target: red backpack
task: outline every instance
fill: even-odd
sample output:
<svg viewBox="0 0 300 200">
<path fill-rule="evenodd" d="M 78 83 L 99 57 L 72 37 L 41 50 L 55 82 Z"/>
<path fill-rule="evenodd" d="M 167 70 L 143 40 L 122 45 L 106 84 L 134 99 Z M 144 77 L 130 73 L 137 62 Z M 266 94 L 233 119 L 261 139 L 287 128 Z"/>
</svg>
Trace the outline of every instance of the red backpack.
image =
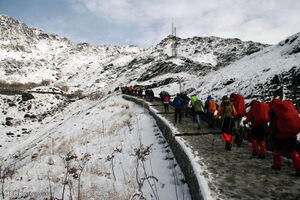
<svg viewBox="0 0 300 200">
<path fill-rule="evenodd" d="M 237 113 L 237 117 L 241 118 L 241 117 L 245 116 L 246 112 L 246 108 L 243 96 L 239 94 L 236 94 L 234 97 L 234 99 L 233 104 L 235 108 Z"/>
<path fill-rule="evenodd" d="M 213 113 L 215 112 L 217 108 L 216 103 L 214 100 L 210 100 L 208 104 L 209 104 L 208 107 L 208 112 L 212 114 Z"/>
<path fill-rule="evenodd" d="M 253 114 L 254 122 L 257 125 L 264 125 L 268 123 L 269 119 L 269 110 L 270 112 L 269 105 L 266 103 L 257 101 L 254 106 Z"/>
<path fill-rule="evenodd" d="M 288 137 L 292 137 L 296 135 L 300 132 L 300 118 L 298 113 L 295 107 L 291 101 L 287 100 L 284 100 L 286 101 L 276 103 L 272 108 L 276 115 L 278 119 L 277 125 L 281 134 L 285 134 Z"/>
<path fill-rule="evenodd" d="M 169 100 L 170 98 L 167 94 L 164 98 L 164 103 L 169 103 Z"/>
</svg>

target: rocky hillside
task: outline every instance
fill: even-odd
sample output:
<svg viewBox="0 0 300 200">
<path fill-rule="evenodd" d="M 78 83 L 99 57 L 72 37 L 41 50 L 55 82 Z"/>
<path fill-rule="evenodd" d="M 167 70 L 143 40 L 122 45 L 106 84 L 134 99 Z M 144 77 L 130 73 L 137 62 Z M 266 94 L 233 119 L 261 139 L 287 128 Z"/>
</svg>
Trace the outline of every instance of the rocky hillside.
<svg viewBox="0 0 300 200">
<path fill-rule="evenodd" d="M 299 94 L 300 90 L 300 55 L 299 51 L 300 43 L 300 33 L 297 33 L 276 45 L 268 47 L 261 51 L 241 59 L 224 68 L 217 71 L 216 73 L 212 72 L 196 84 L 194 84 L 195 90 L 204 95 L 212 94 L 218 98 L 220 98 L 224 95 L 234 92 L 243 94 L 249 102 L 254 99 L 269 101 L 273 98 L 289 99 L 295 103 L 298 110 L 300 110 Z"/>
<path fill-rule="evenodd" d="M 76 87 L 80 89 L 94 91 L 115 83 L 118 78 L 123 77 L 125 84 L 135 80 L 142 82 L 167 73 L 172 73 L 187 72 L 193 75 L 205 75 L 207 71 L 217 69 L 217 67 L 223 67 L 241 58 L 246 55 L 249 55 L 262 49 L 269 45 L 251 42 L 244 42 L 238 39 L 225 39 L 214 37 L 207 37 L 203 38 L 197 37 L 185 39 L 176 38 L 169 36 L 155 46 L 145 50 L 134 46 L 96 46 L 85 43 L 79 44 L 75 44 L 67 39 L 54 34 L 48 34 L 34 28 L 30 28 L 24 24 L 5 15 L 1 15 L 0 38 L 0 47 L 1 54 L 0 58 L 1 66 L 0 71 L 1 79 L 10 82 L 37 82 L 43 79 L 51 80 L 54 84 L 67 85 L 71 87 Z M 176 39 L 178 58 L 171 58 L 171 46 Z M 165 84 L 171 81 L 164 81 Z M 137 73 L 139 77 L 134 76 Z"/>
<path fill-rule="evenodd" d="M 178 76 L 182 78 L 186 78 L 186 74 L 182 77 L 180 73 L 185 72 L 192 76 L 194 75 L 198 76 L 205 76 L 208 72 L 218 70 L 243 57 L 259 51 L 269 45 L 256 43 L 250 41 L 248 42 L 244 42 L 238 39 L 226 39 L 215 37 L 196 37 L 184 39 L 178 38 L 179 37 L 168 36 L 157 45 L 148 49 L 142 54 L 138 56 L 128 64 L 128 68 L 135 72 L 138 73 L 143 71 L 140 76 L 136 79 L 136 83 L 148 81 L 154 78 L 158 78 L 163 75 L 167 74 Z M 176 79 L 162 78 L 158 83 L 148 85 L 151 87 L 155 87 L 169 84 L 176 81 Z M 176 58 L 172 57 L 172 46 L 176 41 L 176 50 L 177 54 Z M 131 76 L 130 74 L 125 76 Z M 132 81 L 135 78 L 131 78 Z"/>
<path fill-rule="evenodd" d="M 143 49 L 135 46 L 116 46 L 110 45 L 104 46 L 99 46 L 91 45 L 86 43 L 76 44 L 66 39 L 54 34 L 48 34 L 34 28 L 31 28 L 24 24 L 5 15 L 0 15 L 0 80 L 5 81 L 9 83 L 16 82 L 26 83 L 31 82 L 40 82 L 43 80 L 50 80 L 52 85 L 64 85 L 69 86 L 71 90 L 75 90 L 79 89 L 83 90 L 94 91 L 104 87 L 115 79 L 115 73 L 118 69 L 107 70 L 107 63 L 116 65 L 127 60 L 132 60 L 135 55 L 142 52 Z"/>
</svg>

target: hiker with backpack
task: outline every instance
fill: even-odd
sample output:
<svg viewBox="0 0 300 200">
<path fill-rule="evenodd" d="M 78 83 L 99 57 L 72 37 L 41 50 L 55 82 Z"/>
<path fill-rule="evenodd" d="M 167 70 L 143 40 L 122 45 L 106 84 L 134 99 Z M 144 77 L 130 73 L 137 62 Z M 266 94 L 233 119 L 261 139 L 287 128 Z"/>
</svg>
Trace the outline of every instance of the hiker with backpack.
<svg viewBox="0 0 300 200">
<path fill-rule="evenodd" d="M 164 99 L 166 92 L 165 91 L 161 91 L 159 94 L 161 101 L 162 103 L 164 100 Z"/>
<path fill-rule="evenodd" d="M 143 91 L 143 89 L 139 88 L 137 91 L 138 96 L 142 97 Z"/>
<path fill-rule="evenodd" d="M 213 98 L 209 95 L 207 98 L 206 102 L 205 103 L 205 110 L 207 115 L 208 121 L 209 119 L 208 126 L 210 128 L 214 127 L 214 114 L 217 108 L 217 105 Z"/>
<path fill-rule="evenodd" d="M 298 153 L 296 150 L 296 146 L 297 134 L 300 133 L 300 118 L 298 113 L 295 107 L 292 102 L 288 100 L 282 101 L 279 99 L 273 99 L 270 103 L 270 127 L 268 132 L 271 132 L 274 140 L 273 158 L 274 162 L 271 168 L 274 170 L 281 170 L 281 152 L 284 146 L 286 146 L 288 152 L 292 160 L 296 171 L 295 175 L 300 177 L 300 158 Z"/>
<path fill-rule="evenodd" d="M 164 96 L 163 105 L 164 105 L 165 113 L 169 112 L 169 107 L 170 95 L 166 92 Z"/>
<path fill-rule="evenodd" d="M 129 86 L 129 95 L 133 95 L 133 90 L 132 86 Z"/>
<path fill-rule="evenodd" d="M 191 98 L 190 106 L 191 108 L 191 113 L 193 121 L 195 121 L 195 115 L 194 102 L 196 101 L 197 97 L 196 93 L 195 95 L 194 93 Z"/>
<path fill-rule="evenodd" d="M 187 117 L 189 112 L 189 106 L 188 106 L 190 99 L 187 95 L 188 94 L 184 93 L 182 98 L 184 99 L 184 117 Z"/>
<path fill-rule="evenodd" d="M 204 111 L 204 109 L 203 104 L 201 100 L 197 98 L 194 102 L 194 106 L 196 121 L 198 125 L 198 131 L 201 127 L 200 124 L 201 115 L 203 115 Z"/>
<path fill-rule="evenodd" d="M 232 145 L 232 130 L 234 123 L 234 119 L 237 113 L 234 107 L 227 96 L 223 96 L 222 98 L 222 102 L 219 107 L 218 110 L 218 112 L 215 118 L 216 119 L 218 119 L 221 115 L 221 125 L 222 137 L 225 143 L 225 150 L 229 150 L 230 152 Z"/>
<path fill-rule="evenodd" d="M 253 149 L 251 154 L 253 158 L 254 157 L 258 156 L 258 157 L 263 159 L 265 158 L 266 150 L 266 146 L 265 139 L 266 133 L 265 129 L 268 123 L 269 119 L 269 106 L 267 103 L 256 101 L 258 100 L 253 100 L 251 103 L 251 107 L 248 113 L 247 117 L 245 121 L 243 121 L 243 124 L 248 124 L 246 123 L 251 122 L 251 133 L 252 137 L 251 139 L 252 143 L 252 147 Z M 259 145 L 258 147 L 258 143 L 259 141 Z"/>
<path fill-rule="evenodd" d="M 154 93 L 152 89 L 150 90 L 149 91 L 149 98 L 150 102 L 153 102 L 154 97 Z"/>
<path fill-rule="evenodd" d="M 233 105 L 236 110 L 237 114 L 235 118 L 235 121 L 233 130 L 235 137 L 235 143 L 238 145 L 236 146 L 241 146 L 242 140 L 240 128 L 241 121 L 242 119 L 246 114 L 246 108 L 243 96 L 239 94 L 232 93 L 230 96 L 230 99 L 233 104 Z"/>
<path fill-rule="evenodd" d="M 177 123 L 177 116 L 179 119 L 179 123 L 181 123 L 181 112 L 184 102 L 184 101 L 178 92 L 175 98 L 174 97 L 173 103 L 175 110 L 175 123 Z"/>
</svg>

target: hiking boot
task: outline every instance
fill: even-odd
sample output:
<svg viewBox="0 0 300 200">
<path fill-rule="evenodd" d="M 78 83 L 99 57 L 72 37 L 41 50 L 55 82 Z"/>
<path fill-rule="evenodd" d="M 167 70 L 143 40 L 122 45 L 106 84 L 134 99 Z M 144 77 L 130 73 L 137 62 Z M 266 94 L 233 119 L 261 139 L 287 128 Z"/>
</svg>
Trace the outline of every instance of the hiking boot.
<svg viewBox="0 0 300 200">
<path fill-rule="evenodd" d="M 265 155 L 260 154 L 257 156 L 261 159 L 265 159 Z"/>
<path fill-rule="evenodd" d="M 282 168 L 279 166 L 278 166 L 273 165 L 271 166 L 272 170 L 278 171 Z"/>
<path fill-rule="evenodd" d="M 225 149 L 226 150 L 230 151 L 231 150 L 231 146 L 229 142 L 226 142 Z"/>
<path fill-rule="evenodd" d="M 200 130 L 200 128 L 202 127 L 198 126 L 198 130 Z"/>
<path fill-rule="evenodd" d="M 295 176 L 300 177 L 300 170 L 296 170 Z"/>
</svg>

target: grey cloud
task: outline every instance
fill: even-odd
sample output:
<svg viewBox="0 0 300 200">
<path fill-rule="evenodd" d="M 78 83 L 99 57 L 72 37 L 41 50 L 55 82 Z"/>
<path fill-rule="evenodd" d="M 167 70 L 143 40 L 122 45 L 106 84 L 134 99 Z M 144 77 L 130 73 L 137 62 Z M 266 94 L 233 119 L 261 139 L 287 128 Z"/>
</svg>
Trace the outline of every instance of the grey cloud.
<svg viewBox="0 0 300 200">
<path fill-rule="evenodd" d="M 173 20 L 178 28 L 179 36 L 184 37 L 211 35 L 226 37 L 237 37 L 246 40 L 251 40 L 269 43 L 275 43 L 287 36 L 298 31 L 295 25 L 300 23 L 300 1 L 296 0 L 223 0 L 212 0 L 208 1 L 200 0 L 191 0 L 187 1 L 175 0 L 145 0 L 141 1 L 135 0 L 76 0 L 75 2 L 82 7 L 77 7 L 73 5 L 75 10 L 81 11 L 83 6 L 90 12 L 103 18 L 112 23 L 123 24 L 125 25 L 130 24 L 136 27 L 135 29 L 139 31 L 139 38 L 131 38 L 136 40 L 142 44 L 149 44 L 155 40 L 157 42 L 167 35 L 160 34 L 170 33 L 170 27 Z M 153 28 L 159 24 L 160 28 Z"/>
</svg>

